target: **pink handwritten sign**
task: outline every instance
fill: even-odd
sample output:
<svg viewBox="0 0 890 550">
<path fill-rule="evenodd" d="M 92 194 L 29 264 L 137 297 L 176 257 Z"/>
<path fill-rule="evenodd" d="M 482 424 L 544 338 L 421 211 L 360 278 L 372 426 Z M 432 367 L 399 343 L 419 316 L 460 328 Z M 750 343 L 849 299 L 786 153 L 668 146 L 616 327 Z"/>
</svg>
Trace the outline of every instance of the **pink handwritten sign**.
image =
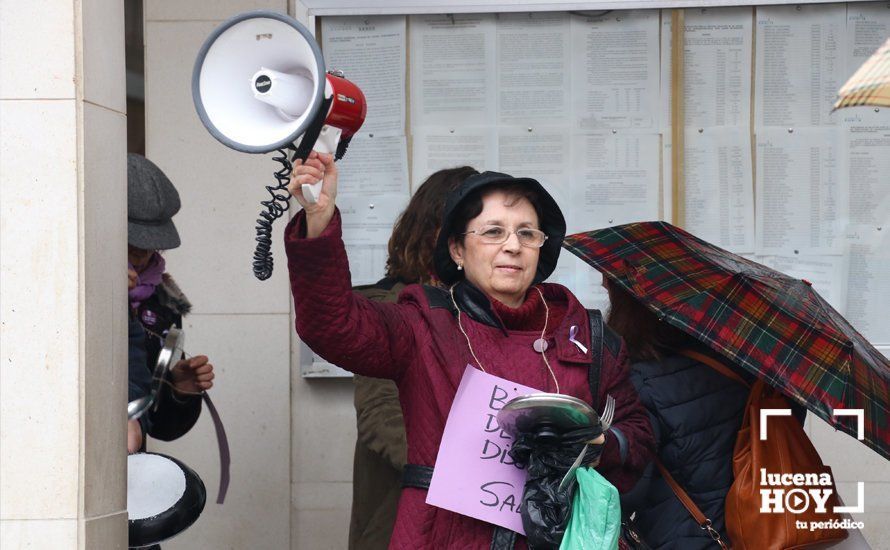
<svg viewBox="0 0 890 550">
<path fill-rule="evenodd" d="M 504 527 L 524 535 L 520 513 L 521 500 L 526 477 L 526 471 L 516 466 L 508 453 L 514 439 L 501 430 L 497 421 L 497 412 L 509 401 L 515 397 L 541 391 L 485 373 L 467 365 L 447 419 L 426 501 L 429 504 Z"/>
</svg>

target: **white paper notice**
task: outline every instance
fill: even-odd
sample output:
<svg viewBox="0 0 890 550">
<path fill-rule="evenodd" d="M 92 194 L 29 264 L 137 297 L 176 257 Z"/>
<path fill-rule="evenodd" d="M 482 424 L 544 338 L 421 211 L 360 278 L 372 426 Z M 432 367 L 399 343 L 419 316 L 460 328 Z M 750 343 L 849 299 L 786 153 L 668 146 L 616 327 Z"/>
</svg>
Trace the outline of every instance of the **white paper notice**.
<svg viewBox="0 0 890 550">
<path fill-rule="evenodd" d="M 570 177 L 569 172 L 570 140 L 565 128 L 545 127 L 536 127 L 530 133 L 528 129 L 514 128 L 500 128 L 498 135 L 498 171 L 518 177 L 530 177 L 539 181 L 553 196 L 567 217 L 570 204 Z"/>
<path fill-rule="evenodd" d="M 858 2 L 847 4 L 847 66 L 846 77 L 849 78 L 877 49 L 890 35 L 890 8 L 886 3 L 878 2 Z"/>
<path fill-rule="evenodd" d="M 763 255 L 788 255 L 840 253 L 842 243 L 838 237 L 842 236 L 846 218 L 847 180 L 841 176 L 840 145 L 841 130 L 830 128 L 800 128 L 792 133 L 782 129 L 764 129 L 759 131 L 757 137 L 756 201 L 757 253 Z"/>
<path fill-rule="evenodd" d="M 381 195 L 369 197 L 360 195 L 338 196 L 337 201 L 342 217 L 343 237 L 349 260 L 353 285 L 374 283 L 384 276 L 387 254 L 387 246 L 395 220 L 407 204 L 408 194 L 399 195 Z"/>
<path fill-rule="evenodd" d="M 659 122 L 659 10 L 613 12 L 601 17 L 572 17 L 571 34 L 573 58 L 572 63 L 572 117 L 577 129 L 583 130 L 613 128 L 655 128 Z"/>
<path fill-rule="evenodd" d="M 351 142 L 346 155 L 338 162 L 339 170 L 338 192 L 342 195 L 356 193 L 365 195 L 388 194 L 409 194 L 406 138 L 403 136 L 375 137 L 371 138 L 365 135 L 356 135 Z"/>
<path fill-rule="evenodd" d="M 672 139 L 669 132 L 662 134 L 661 164 L 662 168 L 661 181 L 661 201 L 660 205 L 661 219 L 669 221 L 673 220 L 673 190 L 672 183 L 673 179 L 672 168 L 673 164 Z"/>
<path fill-rule="evenodd" d="M 395 220 L 405 207 L 409 197 L 405 195 L 384 195 L 373 197 L 367 197 L 359 195 L 338 196 L 337 201 L 342 217 L 342 229 L 344 242 L 348 245 L 386 245 L 390 237 Z"/>
<path fill-rule="evenodd" d="M 456 14 L 452 15 L 419 15 L 410 17 L 411 53 L 411 84 L 412 126 L 437 125 L 493 124 L 495 117 L 495 20 L 492 14 Z"/>
<path fill-rule="evenodd" d="M 323 378 L 340 377 L 344 378 L 353 377 L 352 373 L 347 371 L 327 362 L 322 358 L 316 354 L 304 343 L 300 342 L 299 352 L 301 376 L 305 378 Z"/>
<path fill-rule="evenodd" d="M 413 152 L 412 189 L 416 189 L 429 175 L 441 169 L 458 167 L 468 165 L 479 171 L 490 170 L 497 166 L 497 134 L 493 127 L 484 128 L 461 125 L 452 127 L 438 127 L 416 128 L 413 138 Z"/>
<path fill-rule="evenodd" d="M 686 126 L 698 128 L 717 126 L 748 126 L 750 119 L 750 107 L 753 9 L 749 7 L 686 9 L 685 23 L 684 92 L 684 107 Z"/>
<path fill-rule="evenodd" d="M 361 285 L 372 284 L 384 277 L 386 262 L 388 255 L 387 246 L 383 245 L 347 245 L 346 249 L 349 262 L 352 284 L 355 285 Z"/>
<path fill-rule="evenodd" d="M 673 164 L 672 153 L 672 131 L 671 102 L 672 98 L 671 83 L 671 34 L 672 30 L 670 12 L 666 9 L 662 18 L 661 34 L 660 85 L 660 124 L 662 129 L 661 152 L 661 180 L 662 197 L 660 203 L 661 219 L 671 221 L 673 214 L 673 200 L 672 185 L 673 179 L 672 168 Z"/>
<path fill-rule="evenodd" d="M 846 294 L 846 286 L 844 282 L 846 278 L 845 270 L 847 265 L 844 256 L 805 256 L 801 257 L 765 256 L 756 258 L 756 261 L 794 278 L 803 279 L 810 282 L 815 290 L 837 311 L 843 315 Z"/>
<path fill-rule="evenodd" d="M 685 135 L 685 229 L 703 239 L 737 253 L 754 252 L 754 197 L 750 140 L 750 131 L 746 128 L 709 128 L 701 132 L 688 128 Z"/>
<path fill-rule="evenodd" d="M 569 14 L 561 12 L 539 12 L 535 13 L 499 13 L 496 26 L 497 40 L 497 89 L 498 119 L 501 124 L 525 124 L 541 121 L 551 124 L 567 124 L 569 107 L 570 31 Z"/>
<path fill-rule="evenodd" d="M 890 345 L 890 323 L 888 319 L 887 307 L 890 302 L 890 239 L 887 235 L 890 231 L 886 230 L 874 235 L 869 244 L 852 244 L 849 249 L 849 259 L 848 290 L 846 304 L 846 318 L 874 345 Z"/>
<path fill-rule="evenodd" d="M 672 93 L 671 86 L 672 62 L 671 58 L 672 46 L 672 27 L 670 11 L 665 9 L 662 19 L 660 42 L 660 117 L 660 126 L 666 130 L 667 135 L 672 124 L 671 109 Z"/>
<path fill-rule="evenodd" d="M 659 200 L 660 138 L 659 134 L 600 133 L 573 136 L 572 204 L 574 213 L 573 228 L 582 231 L 637 221 L 658 219 Z"/>
<path fill-rule="evenodd" d="M 322 17 L 322 37 L 324 57 L 328 70 L 336 69 L 342 71 L 347 79 L 353 82 L 361 89 L 367 100 L 368 112 L 361 130 L 363 134 L 379 132 L 391 132 L 404 133 L 405 123 L 406 20 L 404 16 L 364 16 L 360 17 Z"/>
<path fill-rule="evenodd" d="M 846 77 L 845 56 L 843 52 L 846 30 L 846 4 L 822 4 L 790 6 L 758 6 L 757 11 L 755 97 L 755 126 L 760 127 L 774 126 L 793 127 L 834 125 L 837 118 L 831 111 L 837 92 Z"/>
<path fill-rule="evenodd" d="M 573 261 L 574 255 L 565 250 L 562 250 L 556 267 L 553 273 L 546 280 L 547 283 L 555 283 L 563 285 L 573 291 L 576 287 L 575 262 Z"/>
<path fill-rule="evenodd" d="M 608 305 L 608 298 L 605 290 L 602 286 L 602 276 L 598 271 L 570 252 L 564 249 L 561 253 L 557 268 L 546 282 L 554 282 L 562 284 L 571 290 L 582 304 L 587 308 L 599 309 L 605 313 Z"/>
<path fill-rule="evenodd" d="M 849 185 L 849 222 L 851 230 L 868 233 L 879 227 L 887 227 L 890 231 L 890 125 L 878 126 L 857 126 L 845 128 L 848 157 L 847 166 Z"/>
</svg>

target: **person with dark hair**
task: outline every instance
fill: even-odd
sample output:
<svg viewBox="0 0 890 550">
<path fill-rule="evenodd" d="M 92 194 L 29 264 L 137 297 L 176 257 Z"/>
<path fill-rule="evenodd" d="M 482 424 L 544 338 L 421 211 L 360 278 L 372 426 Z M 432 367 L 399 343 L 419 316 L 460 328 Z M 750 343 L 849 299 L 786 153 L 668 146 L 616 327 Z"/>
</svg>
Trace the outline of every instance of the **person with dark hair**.
<svg viewBox="0 0 890 550">
<path fill-rule="evenodd" d="M 285 241 L 298 334 L 316 353 L 333 363 L 358 374 L 393 379 L 398 385 L 408 444 L 402 491 L 390 548 L 525 548 L 526 541 L 514 532 L 425 503 L 426 494 L 445 424 L 463 375 L 468 365 L 493 375 L 545 391 L 575 396 L 601 410 L 608 395 L 616 400 L 616 413 L 610 429 L 590 442 L 598 455 L 598 470 L 622 492 L 631 488 L 652 456 L 653 441 L 649 420 L 628 377 L 629 367 L 623 341 L 609 330 L 599 339 L 590 328 L 602 328 L 566 287 L 542 282 L 555 270 L 565 232 L 564 216 L 551 196 L 538 181 L 492 172 L 470 175 L 447 198 L 433 256 L 434 271 L 442 286 L 408 284 L 395 304 L 372 301 L 351 290 L 349 268 L 341 235 L 340 213 L 336 208 L 337 168 L 331 155 L 312 153 L 307 161 L 296 165 L 288 188 L 304 208 L 285 228 Z M 299 192 L 302 184 L 322 181 L 319 201 L 310 204 Z M 591 371 L 594 346 L 602 351 L 602 361 Z"/>
<path fill-rule="evenodd" d="M 191 304 L 165 269 L 165 261 L 159 251 L 179 247 L 180 239 L 172 219 L 181 206 L 178 192 L 164 173 L 153 163 L 141 155 L 130 153 L 128 157 L 128 289 L 129 314 L 129 366 L 128 401 L 147 395 L 166 331 L 173 327 L 181 328 L 182 316 L 190 312 Z M 158 405 L 139 418 L 128 422 L 128 451 L 132 453 L 144 448 L 146 434 L 161 440 L 170 441 L 183 435 L 196 423 L 201 411 L 201 393 L 213 386 L 213 367 L 206 356 L 199 355 L 181 361 L 172 367 L 160 393 Z"/>
<path fill-rule="evenodd" d="M 348 548 L 356 550 L 386 549 L 389 545 L 401 490 L 400 479 L 407 455 L 405 427 L 396 384 L 391 380 L 355 375 L 355 405 L 357 420 L 357 437 L 354 460 L 353 497 Z M 437 171 L 418 187 L 406 208 L 397 219 L 389 243 L 385 278 L 372 285 L 356 287 L 356 291 L 373 300 L 396 303 L 399 294 L 409 283 L 435 284 L 432 258 L 446 196 L 469 176 L 478 172 L 467 166 Z"/>
<path fill-rule="evenodd" d="M 663 321 L 619 285 L 604 277 L 604 285 L 608 291 L 610 306 L 607 316 L 609 326 L 624 338 L 632 364 L 631 378 L 643 404 L 649 412 L 657 446 L 657 457 L 674 479 L 711 522 L 724 541 L 728 541 L 725 523 L 724 505 L 727 493 L 733 481 L 733 452 L 737 434 L 741 426 L 749 389 L 702 362 L 710 357 L 719 361 L 747 380 L 753 380 L 747 372 L 733 365 L 682 331 Z M 693 550 L 714 548 L 716 544 L 707 531 L 702 529 L 652 464 L 646 470 L 637 486 L 622 498 L 622 513 L 636 512 L 635 524 L 641 535 L 653 549 Z"/>
</svg>

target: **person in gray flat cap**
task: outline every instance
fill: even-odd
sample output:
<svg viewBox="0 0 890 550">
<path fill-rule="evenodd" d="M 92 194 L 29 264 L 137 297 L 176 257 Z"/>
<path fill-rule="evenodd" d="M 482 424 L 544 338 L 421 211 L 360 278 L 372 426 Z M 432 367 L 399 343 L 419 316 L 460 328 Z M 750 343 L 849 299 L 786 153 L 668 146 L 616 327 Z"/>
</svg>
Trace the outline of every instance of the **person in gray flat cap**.
<svg viewBox="0 0 890 550">
<path fill-rule="evenodd" d="M 130 307 L 129 326 L 129 369 L 128 400 L 132 400 L 149 394 L 153 369 L 163 345 L 163 336 L 170 327 L 181 328 L 183 316 L 191 310 L 191 304 L 165 269 L 165 261 L 160 251 L 180 247 L 180 238 L 172 219 L 181 207 L 179 194 L 167 176 L 153 163 L 141 155 L 130 153 L 128 159 L 128 299 Z M 146 434 L 158 439 L 168 441 L 180 437 L 194 425 L 201 411 L 201 393 L 213 386 L 213 366 L 203 354 L 180 361 L 170 370 L 168 384 L 163 385 L 159 405 L 149 413 L 128 423 L 128 451 L 132 453 L 144 448 Z"/>
</svg>

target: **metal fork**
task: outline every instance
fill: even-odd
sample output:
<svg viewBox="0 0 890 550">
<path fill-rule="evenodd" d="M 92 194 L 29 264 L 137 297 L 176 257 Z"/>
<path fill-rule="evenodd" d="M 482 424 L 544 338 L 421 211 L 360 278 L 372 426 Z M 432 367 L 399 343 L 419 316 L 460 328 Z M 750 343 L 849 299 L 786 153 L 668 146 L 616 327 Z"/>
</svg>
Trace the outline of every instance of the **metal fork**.
<svg viewBox="0 0 890 550">
<path fill-rule="evenodd" d="M 603 431 L 607 430 L 611 425 L 614 419 L 616 404 L 615 398 L 609 394 L 606 398 L 606 402 L 602 413 L 600 416 Z"/>
<path fill-rule="evenodd" d="M 600 419 L 603 431 L 607 430 L 611 425 L 614 418 L 616 403 L 614 397 L 609 394 L 606 398 L 606 402 L 602 413 Z M 580 467 L 581 462 L 586 453 L 588 446 L 586 443 L 580 454 L 575 460 L 561 481 L 558 490 L 562 490 L 570 481 L 574 479 L 577 468 Z"/>
</svg>

